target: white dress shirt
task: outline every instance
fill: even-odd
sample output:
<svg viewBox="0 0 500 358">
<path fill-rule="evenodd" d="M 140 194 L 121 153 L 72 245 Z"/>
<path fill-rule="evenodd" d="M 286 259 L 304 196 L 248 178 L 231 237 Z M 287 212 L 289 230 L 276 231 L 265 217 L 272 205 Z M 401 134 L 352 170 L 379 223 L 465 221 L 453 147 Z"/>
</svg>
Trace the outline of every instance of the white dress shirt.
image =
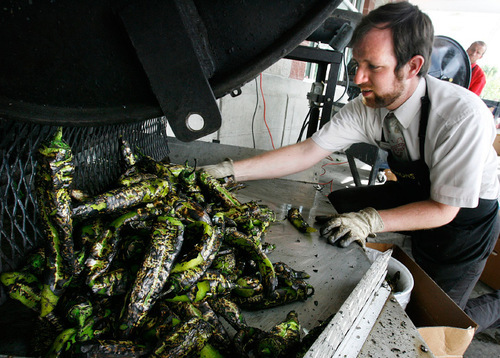
<svg viewBox="0 0 500 358">
<path fill-rule="evenodd" d="M 420 119 L 421 99 L 425 94 L 426 82 L 430 101 L 430 110 L 425 142 L 425 160 L 430 172 L 431 191 L 430 196 L 435 201 L 452 206 L 472 208 L 477 206 L 479 198 L 488 199 L 498 199 L 499 185 L 497 175 L 497 154 L 493 147 L 496 131 L 491 112 L 479 97 L 461 86 L 443 81 L 429 75 L 421 79 L 413 95 L 393 112 L 404 128 L 403 132 L 411 160 L 420 159 L 418 134 Z M 334 152 L 347 149 L 351 144 L 362 142 L 380 146 L 383 119 L 388 112 L 386 108 L 369 108 L 362 103 L 362 97 L 358 96 L 347 104 L 324 126 L 312 136 L 313 141 L 324 149 Z"/>
</svg>

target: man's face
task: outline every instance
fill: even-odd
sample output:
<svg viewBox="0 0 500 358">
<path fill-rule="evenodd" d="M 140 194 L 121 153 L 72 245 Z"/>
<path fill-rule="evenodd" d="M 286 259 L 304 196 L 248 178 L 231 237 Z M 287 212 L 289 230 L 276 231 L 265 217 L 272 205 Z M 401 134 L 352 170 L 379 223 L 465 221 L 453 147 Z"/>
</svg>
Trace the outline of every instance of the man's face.
<svg viewBox="0 0 500 358">
<path fill-rule="evenodd" d="M 389 29 L 382 30 L 374 28 L 369 31 L 360 42 L 353 47 L 353 58 L 358 67 L 353 81 L 360 87 L 365 105 L 375 108 L 380 108 L 385 107 L 390 110 L 395 109 L 401 105 L 408 97 L 408 86 L 405 75 L 406 71 L 405 66 L 395 73 L 397 62 L 394 51 L 392 36 L 392 31 Z"/>
<path fill-rule="evenodd" d="M 467 49 L 467 53 L 470 59 L 471 64 L 476 64 L 477 60 L 481 59 L 485 51 L 485 47 L 478 44 L 473 44 Z"/>
</svg>

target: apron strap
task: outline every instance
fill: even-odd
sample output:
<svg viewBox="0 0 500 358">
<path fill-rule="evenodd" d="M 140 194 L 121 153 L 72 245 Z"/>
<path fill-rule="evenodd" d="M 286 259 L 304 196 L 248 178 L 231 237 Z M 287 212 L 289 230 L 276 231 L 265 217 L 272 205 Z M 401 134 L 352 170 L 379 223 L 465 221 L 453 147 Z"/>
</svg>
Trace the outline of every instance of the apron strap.
<svg viewBox="0 0 500 358">
<path fill-rule="evenodd" d="M 420 159 L 425 161 L 424 154 L 425 137 L 427 128 L 429 114 L 430 102 L 428 95 L 427 84 L 426 87 L 426 92 L 424 97 L 421 97 L 421 112 L 419 128 L 419 135 L 420 155 Z"/>
</svg>

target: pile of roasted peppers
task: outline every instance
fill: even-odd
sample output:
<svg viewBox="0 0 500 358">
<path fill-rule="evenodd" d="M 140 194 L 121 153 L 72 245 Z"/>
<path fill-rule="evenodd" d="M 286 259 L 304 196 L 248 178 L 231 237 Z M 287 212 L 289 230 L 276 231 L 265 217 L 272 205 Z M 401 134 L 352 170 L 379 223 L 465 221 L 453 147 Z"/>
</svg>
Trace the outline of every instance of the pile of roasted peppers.
<svg viewBox="0 0 500 358">
<path fill-rule="evenodd" d="M 294 270 L 284 263 L 272 263 L 267 255 L 274 247 L 262 241 L 264 233 L 276 216 L 270 209 L 255 202 L 241 203 L 223 184 L 206 173 L 185 165 L 174 165 L 157 162 L 146 156 L 135 157 L 125 141 L 121 141 L 125 171 L 114 189 L 93 197 L 72 189 L 73 165 L 71 148 L 63 141 L 61 128 L 51 141 L 41 146 L 35 178 L 38 204 L 46 245 L 30 255 L 25 266 L 20 271 L 1 274 L 0 279 L 11 297 L 37 312 L 56 332 L 43 354 L 48 357 L 97 355 L 101 356 L 154 357 L 290 357 L 308 348 L 301 346 L 298 316 L 292 311 L 269 332 L 247 325 L 241 310 L 264 309 L 307 298 L 315 290 L 303 280 L 309 277 L 306 273 Z M 231 327 L 234 331 L 231 337 L 228 332 Z"/>
</svg>

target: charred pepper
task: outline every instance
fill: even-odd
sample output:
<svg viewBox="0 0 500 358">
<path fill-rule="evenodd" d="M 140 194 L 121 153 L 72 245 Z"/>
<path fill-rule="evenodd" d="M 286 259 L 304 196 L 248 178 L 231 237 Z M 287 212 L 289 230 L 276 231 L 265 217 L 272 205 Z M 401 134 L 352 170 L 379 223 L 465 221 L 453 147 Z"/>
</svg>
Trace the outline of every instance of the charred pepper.
<svg viewBox="0 0 500 358">
<path fill-rule="evenodd" d="M 290 222 L 296 229 L 303 233 L 310 233 L 315 232 L 318 230 L 309 225 L 300 212 L 298 208 L 293 207 L 289 209 L 287 217 Z"/>
<path fill-rule="evenodd" d="M 167 180 L 156 178 L 146 180 L 133 184 L 127 187 L 120 187 L 96 196 L 83 204 L 73 208 L 73 217 L 83 220 L 101 214 L 109 214 L 122 212 L 138 205 L 152 202 L 165 197 L 170 193 L 172 184 Z"/>
<path fill-rule="evenodd" d="M 168 218 L 163 222 L 159 222 L 155 224 L 150 244 L 143 263 L 138 273 L 130 295 L 128 305 L 121 326 L 123 337 L 130 337 L 134 330 L 142 324 L 147 314 L 157 300 L 168 278 L 175 259 L 180 251 L 183 240 L 184 227 L 179 220 L 172 218 Z"/>
<path fill-rule="evenodd" d="M 71 215 L 71 198 L 68 190 L 73 180 L 74 169 L 72 151 L 68 144 L 63 141 L 62 137 L 63 133 L 61 127 L 56 130 L 54 137 L 47 143 L 43 143 L 38 151 L 37 160 L 38 166 L 35 175 L 35 181 L 38 205 L 42 228 L 45 235 L 45 245 L 47 261 L 46 276 L 41 296 L 41 317 L 45 317 L 53 311 L 59 299 L 75 273 L 77 265 L 74 252 L 72 233 L 73 229 L 73 221 Z"/>
</svg>

